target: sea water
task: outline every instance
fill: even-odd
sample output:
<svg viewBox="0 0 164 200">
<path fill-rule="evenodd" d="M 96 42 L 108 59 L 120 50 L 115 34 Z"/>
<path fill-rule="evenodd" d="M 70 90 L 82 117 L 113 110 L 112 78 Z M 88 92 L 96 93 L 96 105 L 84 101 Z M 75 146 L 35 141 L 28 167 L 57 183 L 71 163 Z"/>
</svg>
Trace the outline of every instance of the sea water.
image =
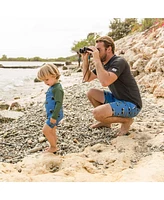
<svg viewBox="0 0 164 200">
<path fill-rule="evenodd" d="M 33 86 L 34 88 L 34 80 L 36 77 L 39 66 L 38 67 L 38 68 L 31 69 L 29 68 L 21 69 L 23 68 L 0 68 L 0 100 L 6 101 L 10 100 L 9 101 L 13 99 L 14 97 L 23 95 L 24 96 L 26 91 L 27 95 L 28 95 L 27 88 L 29 88 L 29 93 Z M 12 66 L 11 64 L 7 66 Z M 2 66 L 6 66 L 8 65 L 4 65 Z M 13 66 L 15 66 L 14 64 Z M 33 66 L 32 64 L 31 66 Z M 23 63 L 22 64 L 23 66 Z"/>
<path fill-rule="evenodd" d="M 34 78 L 35 79 L 37 75 L 37 71 L 38 71 L 40 66 L 42 66 L 44 62 L 0 62 L 0 64 L 1 64 L 6 67 L 11 66 L 11 68 L 0 68 L 0 101 L 11 101 L 15 98 L 24 97 L 30 95 L 35 94 L 41 90 L 46 88 L 47 86 L 42 82 L 34 82 Z M 66 86 L 71 85 L 73 82 L 69 80 L 73 77 L 66 77 L 62 75 L 61 77 L 63 85 Z M 14 66 L 38 66 L 38 68 L 14 68 Z M 59 67 L 59 71 L 63 71 L 61 67 Z M 76 79 L 74 83 L 78 82 L 78 79 L 76 82 Z"/>
</svg>

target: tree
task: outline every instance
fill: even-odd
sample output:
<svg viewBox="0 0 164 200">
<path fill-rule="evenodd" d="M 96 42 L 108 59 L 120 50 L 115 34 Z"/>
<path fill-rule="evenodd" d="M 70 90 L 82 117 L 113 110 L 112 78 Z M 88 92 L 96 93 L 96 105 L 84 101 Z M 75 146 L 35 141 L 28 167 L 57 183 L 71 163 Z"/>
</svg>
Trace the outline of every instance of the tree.
<svg viewBox="0 0 164 200">
<path fill-rule="evenodd" d="M 124 22 L 123 20 L 122 22 L 120 18 L 114 18 L 113 21 L 110 21 L 109 29 L 111 30 L 108 34 L 108 36 L 112 37 L 114 41 L 115 41 L 126 36 L 131 32 L 133 28 L 137 23 L 137 19 L 135 18 L 125 18 Z"/>
<path fill-rule="evenodd" d="M 131 30 L 132 31 L 134 27 L 138 25 L 138 22 L 136 18 L 125 18 L 125 21 L 123 22 L 125 29 L 125 36 L 129 34 L 130 32 L 131 34 Z"/>
<path fill-rule="evenodd" d="M 121 23 L 121 19 L 119 18 L 114 18 L 113 21 L 110 21 L 109 29 L 111 30 L 108 34 L 108 36 L 112 37 L 114 41 L 115 41 L 123 37 L 122 28 L 123 30 L 123 24 Z"/>
<path fill-rule="evenodd" d="M 2 60 L 3 61 L 7 61 L 7 56 L 6 55 L 2 55 L 1 61 Z"/>
<path fill-rule="evenodd" d="M 32 61 L 42 61 L 42 59 L 40 57 L 36 56 L 30 59 Z"/>
<path fill-rule="evenodd" d="M 89 33 L 87 36 L 87 38 L 80 41 L 76 41 L 72 44 L 75 45 L 70 49 L 74 52 L 79 52 L 79 49 L 84 47 L 85 46 L 94 46 L 95 44 L 96 37 L 97 38 L 100 36 L 96 33 Z"/>
</svg>

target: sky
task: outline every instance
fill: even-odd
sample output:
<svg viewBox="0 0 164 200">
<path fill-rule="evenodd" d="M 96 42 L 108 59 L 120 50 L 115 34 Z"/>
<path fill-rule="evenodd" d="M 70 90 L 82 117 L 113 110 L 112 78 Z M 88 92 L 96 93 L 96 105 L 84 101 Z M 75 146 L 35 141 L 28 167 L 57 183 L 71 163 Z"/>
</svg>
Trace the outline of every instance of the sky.
<svg viewBox="0 0 164 200">
<path fill-rule="evenodd" d="M 109 0 L 51 0 L 2 0 L 0 5 L 1 9 L 0 14 L 0 56 L 5 55 L 8 57 L 33 57 L 38 56 L 42 58 L 54 58 L 71 56 L 76 53 L 70 51 L 75 41 L 76 42 L 85 39 L 90 32 L 95 32 L 101 35 L 107 35 L 109 31 L 109 27 L 110 21 L 114 18 L 142 18 L 151 17 L 156 11 L 155 17 L 164 17 L 159 15 L 163 13 L 162 6 L 159 6 L 158 1 L 156 0 L 156 4 L 151 5 L 151 1 L 146 1 L 147 4 L 140 0 L 137 1 L 136 5 L 129 0 L 123 0 L 125 1 L 118 0 L 114 2 Z M 158 10 L 154 8 L 157 6 Z"/>
</svg>

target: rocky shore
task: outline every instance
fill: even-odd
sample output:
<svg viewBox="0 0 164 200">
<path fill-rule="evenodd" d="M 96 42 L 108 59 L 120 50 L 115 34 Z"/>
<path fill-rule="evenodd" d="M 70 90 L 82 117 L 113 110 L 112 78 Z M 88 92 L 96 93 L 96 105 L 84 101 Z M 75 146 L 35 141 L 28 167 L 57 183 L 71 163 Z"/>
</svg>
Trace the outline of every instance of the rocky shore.
<svg viewBox="0 0 164 200">
<path fill-rule="evenodd" d="M 93 117 L 91 112 L 92 108 L 86 97 L 86 93 L 88 89 L 93 87 L 102 88 L 97 80 L 90 83 L 82 83 L 76 84 L 65 89 L 65 95 L 64 104 L 65 116 L 63 121 L 58 128 L 58 144 L 59 148 L 58 155 L 64 155 L 70 153 L 82 152 L 88 146 L 92 146 L 98 143 L 109 144 L 118 128 L 117 124 L 114 125 L 113 129 L 104 128 L 94 129 L 90 129 L 90 126 L 93 122 Z M 22 160 L 25 156 L 35 152 L 42 151 L 48 144 L 42 133 L 42 127 L 45 121 L 44 97 L 41 103 L 33 100 L 24 112 L 24 115 L 16 120 L 1 120 L 0 129 L 0 143 L 1 149 L 0 156 L 1 162 L 15 163 Z M 140 133 L 156 135 L 163 132 L 164 128 L 164 112 L 162 99 L 156 99 L 146 93 L 142 93 L 143 104 L 143 108 L 138 117 L 136 117 L 134 124 L 129 132 L 130 133 L 141 135 Z M 142 138 L 141 140 L 140 151 L 138 157 L 149 154 L 153 151 L 164 151 L 164 144 L 157 146 L 142 146 L 149 138 L 145 138 L 142 142 Z M 79 79 L 81 79 L 81 74 L 79 74 Z M 157 100 L 158 100 L 158 104 L 156 104 Z"/>
<path fill-rule="evenodd" d="M 82 72 L 76 73 L 69 69 L 63 73 L 64 77 L 61 83 L 65 84 L 64 111 L 65 116 L 57 131 L 59 149 L 56 155 L 49 153 L 43 153 L 44 149 L 48 144 L 42 133 L 42 127 L 45 121 L 44 101 L 46 88 L 40 88 L 40 83 L 36 83 L 38 92 L 29 101 L 21 99 L 17 100 L 20 104 L 25 105 L 21 111 L 23 115 L 14 120 L 12 119 L 0 118 L 0 146 L 1 150 L 0 155 L 0 181 L 35 181 L 41 182 L 48 181 L 52 182 L 61 181 L 85 181 L 122 182 L 139 181 L 160 182 L 164 182 L 164 127 L 163 70 L 162 62 L 158 62 L 158 68 L 154 69 L 154 65 L 150 57 L 145 55 L 156 47 L 143 48 L 144 55 L 139 54 L 138 60 L 147 59 L 146 70 L 139 60 L 140 65 L 135 64 L 136 55 L 130 56 L 130 51 L 136 52 L 142 48 L 137 45 L 145 45 L 148 39 L 155 37 L 158 44 L 160 44 L 161 54 L 160 61 L 164 58 L 161 40 L 158 36 L 160 30 L 146 35 L 145 44 L 137 43 L 137 39 L 144 41 L 142 34 L 136 34 L 136 41 L 133 36 L 126 38 L 126 45 L 123 46 L 119 45 L 118 52 L 124 47 L 124 57 L 131 59 L 132 64 L 131 68 L 138 71 L 136 78 L 140 89 L 143 103 L 143 107 L 138 116 L 134 118 L 134 122 L 131 127 L 127 135 L 114 138 L 114 136 L 120 126 L 119 124 L 113 124 L 111 129 L 107 128 L 90 129 L 90 126 L 94 121 L 92 114 L 92 107 L 85 95 L 90 88 L 99 88 L 104 89 L 97 80 L 90 83 L 82 83 Z M 136 46 L 128 49 L 133 44 Z M 153 59 L 156 60 L 154 53 Z M 160 55 L 158 50 L 157 56 Z"/>
<path fill-rule="evenodd" d="M 64 104 L 65 116 L 63 122 L 59 125 L 58 130 L 58 143 L 59 149 L 58 154 L 63 155 L 70 153 L 80 152 L 84 150 L 87 146 L 91 146 L 95 144 L 100 143 L 108 144 L 110 139 L 112 136 L 112 131 L 104 129 L 102 130 L 90 129 L 89 126 L 93 121 L 93 118 L 91 112 L 92 108 L 88 101 L 86 97 L 86 93 L 88 89 L 88 84 L 76 84 L 65 89 L 65 95 Z M 43 102 L 38 102 L 34 99 L 27 107 L 24 112 L 23 116 L 15 120 L 7 119 L 1 119 L 0 130 L 0 145 L 2 148 L 0 155 L 1 162 L 15 163 L 23 159 L 25 156 L 35 152 L 42 151 L 48 144 L 42 133 L 42 128 L 45 121 L 44 96 L 41 101 Z M 89 85 L 94 88 L 96 83 L 98 85 L 100 84 L 96 82 Z M 79 80 L 81 79 L 81 75 L 79 75 Z M 111 132 L 109 135 L 108 131 Z"/>
<path fill-rule="evenodd" d="M 0 128 L 0 146 L 1 148 L 0 157 L 2 164 L 0 164 L 0 169 L 7 170 L 9 166 L 14 168 L 14 174 L 17 173 L 24 177 L 15 178 L 17 177 L 10 178 L 6 173 L 0 175 L 0 180 L 29 181 L 29 180 L 38 181 L 47 181 L 42 177 L 41 179 L 31 178 L 23 173 L 19 173 L 24 169 L 32 170 L 29 165 L 33 168 L 33 164 L 40 161 L 44 166 L 46 161 L 46 172 L 42 174 L 49 173 L 55 175 L 64 173 L 63 178 L 49 178 L 50 181 L 69 181 L 67 180 L 87 181 L 87 177 L 85 173 L 92 175 L 91 181 L 117 181 L 130 179 L 123 176 L 122 179 L 114 179 L 115 175 L 108 173 L 115 165 L 115 173 L 121 170 L 122 174 L 127 169 L 132 170 L 141 165 L 140 162 L 145 159 L 150 161 L 155 154 L 158 158 L 163 156 L 164 148 L 164 106 L 162 97 L 158 99 L 149 94 L 142 91 L 143 108 L 139 115 L 134 120 L 134 122 L 128 134 L 125 136 L 114 138 L 114 135 L 119 127 L 119 124 L 113 124 L 112 129 L 107 128 L 91 129 L 89 127 L 93 122 L 93 118 L 91 112 L 92 108 L 86 97 L 86 93 L 88 89 L 93 87 L 102 88 L 97 80 L 90 83 L 81 83 L 82 75 L 81 73 L 77 73 L 79 83 L 65 88 L 64 108 L 65 112 L 65 116 L 63 121 L 58 128 L 57 134 L 58 136 L 58 144 L 59 150 L 56 156 L 49 153 L 46 155 L 42 152 L 48 144 L 42 133 L 42 127 L 45 121 L 44 98 L 44 92 L 30 103 L 26 108 L 23 116 L 18 119 L 9 121 L 1 121 Z M 81 177 L 76 178 L 76 174 L 85 163 L 86 162 L 92 163 L 92 168 L 91 166 L 85 170 L 90 171 L 84 173 L 85 179 Z M 69 169 L 78 160 L 78 156 L 82 157 L 83 163 L 71 169 L 75 174 L 71 175 Z M 164 179 L 158 175 L 154 180 L 163 181 Z M 102 172 L 111 176 L 104 176 L 100 175 Z M 42 172 L 34 172 L 36 173 L 41 177 Z M 66 162 L 65 166 L 61 167 L 61 163 L 63 163 Z M 144 181 L 144 176 L 140 178 Z M 55 161 L 55 165 L 51 163 Z M 157 167 L 160 163 L 156 163 Z M 11 170 L 11 174 L 13 174 L 13 170 Z M 55 159 L 58 159 L 57 164 Z M 69 175 L 66 175 L 66 170 Z M 70 160 L 71 164 L 67 161 Z M 97 173 L 97 179 L 95 176 Z"/>
</svg>

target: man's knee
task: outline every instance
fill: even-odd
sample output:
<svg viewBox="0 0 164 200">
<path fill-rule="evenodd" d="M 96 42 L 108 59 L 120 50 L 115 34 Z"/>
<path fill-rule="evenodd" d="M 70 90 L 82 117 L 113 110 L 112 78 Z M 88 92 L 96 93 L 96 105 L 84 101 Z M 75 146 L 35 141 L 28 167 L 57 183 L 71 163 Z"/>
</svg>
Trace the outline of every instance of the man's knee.
<svg viewBox="0 0 164 200">
<path fill-rule="evenodd" d="M 99 107 L 95 108 L 94 109 L 92 112 L 94 117 L 97 121 L 101 121 L 103 118 L 104 117 L 98 108 Z"/>
<path fill-rule="evenodd" d="M 109 104 L 104 104 L 106 105 L 97 106 L 99 107 L 94 108 L 92 112 L 94 117 L 97 121 L 103 121 L 108 117 L 112 117 L 112 109 Z"/>
<path fill-rule="evenodd" d="M 88 94 L 86 94 L 88 98 L 93 97 L 94 89 L 90 89 L 87 93 Z"/>
</svg>

